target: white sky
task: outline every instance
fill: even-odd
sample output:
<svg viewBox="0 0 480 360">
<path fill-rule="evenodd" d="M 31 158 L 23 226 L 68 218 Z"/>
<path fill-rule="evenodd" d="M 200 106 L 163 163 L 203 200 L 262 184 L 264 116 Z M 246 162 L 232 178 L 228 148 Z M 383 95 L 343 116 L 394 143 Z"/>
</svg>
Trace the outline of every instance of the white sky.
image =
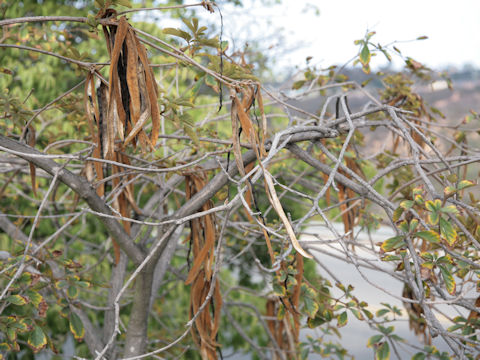
<svg viewBox="0 0 480 360">
<path fill-rule="evenodd" d="M 267 36 L 266 47 L 281 43 L 279 50 L 286 47 L 291 50 L 280 52 L 276 57 L 281 59 L 280 65 L 304 65 L 306 56 L 313 56 L 312 62 L 321 66 L 345 63 L 357 53 L 358 47 L 353 44 L 353 40 L 362 38 L 367 29 L 376 33 L 372 40 L 383 45 L 394 41 L 411 40 L 424 35 L 430 39 L 414 42 L 400 43 L 396 45 L 404 54 L 437 70 L 448 65 L 460 67 L 468 63 L 480 68 L 480 0 L 404 0 L 400 1 L 378 0 L 283 0 L 281 4 L 263 8 L 258 0 L 247 0 L 243 9 L 225 5 L 221 0 L 217 2 L 222 10 L 225 23 L 225 35 L 229 38 L 242 38 Z M 384 56 L 377 56 L 373 61 L 373 65 L 385 64 Z M 303 48 L 294 49 L 299 40 L 303 42 Z M 315 7 L 319 9 L 320 15 L 315 15 Z M 277 31 L 278 27 L 283 27 L 283 32 Z M 284 39 L 279 38 L 279 34 L 284 34 Z"/>
</svg>

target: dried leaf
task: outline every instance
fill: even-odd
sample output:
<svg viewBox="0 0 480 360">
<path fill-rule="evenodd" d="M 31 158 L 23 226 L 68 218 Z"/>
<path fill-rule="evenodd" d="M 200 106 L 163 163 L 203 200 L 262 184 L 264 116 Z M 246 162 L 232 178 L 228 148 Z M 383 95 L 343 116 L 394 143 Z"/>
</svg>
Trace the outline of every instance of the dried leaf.
<svg viewBox="0 0 480 360">
<path fill-rule="evenodd" d="M 300 245 L 296 237 L 292 227 L 285 213 L 276 193 L 272 178 L 270 174 L 265 170 L 264 175 L 265 182 L 270 196 L 269 197 L 271 201 L 273 207 L 279 216 L 281 220 L 284 225 L 291 242 L 296 251 L 300 253 L 303 256 L 309 258 L 313 258 L 313 256 L 307 253 Z"/>
<path fill-rule="evenodd" d="M 115 35 L 115 42 L 111 54 L 109 78 L 109 92 L 108 96 L 109 100 L 107 116 L 107 140 L 105 152 L 105 157 L 111 161 L 114 157 L 114 147 L 115 135 L 120 131 L 118 122 L 122 120 L 125 121 L 125 117 L 120 92 L 120 80 L 118 74 L 118 62 L 120 57 L 127 31 L 129 26 L 125 17 L 121 17 L 118 24 Z M 116 119 L 120 116 L 120 120 Z"/>
<path fill-rule="evenodd" d="M 124 146 L 134 139 L 137 134 L 141 131 L 150 115 L 149 109 L 146 109 L 140 116 L 132 129 L 126 138 L 124 142 Z"/>
<path fill-rule="evenodd" d="M 145 76 L 145 84 L 147 91 L 147 95 L 150 105 L 150 111 L 152 118 L 152 129 L 150 138 L 152 147 L 152 150 L 155 145 L 158 138 L 160 127 L 160 113 L 157 100 L 157 86 L 150 66 L 147 57 L 146 51 L 144 47 L 136 37 L 135 38 L 137 47 L 137 51 L 144 70 Z"/>
<path fill-rule="evenodd" d="M 130 105 L 131 119 L 133 124 L 136 124 L 140 116 L 141 112 L 141 104 L 139 84 L 139 75 L 143 76 L 143 72 L 139 72 L 138 59 L 138 55 L 133 30 L 130 28 L 126 36 L 126 42 L 128 51 L 127 56 L 127 79 L 128 89 L 130 97 Z"/>
</svg>

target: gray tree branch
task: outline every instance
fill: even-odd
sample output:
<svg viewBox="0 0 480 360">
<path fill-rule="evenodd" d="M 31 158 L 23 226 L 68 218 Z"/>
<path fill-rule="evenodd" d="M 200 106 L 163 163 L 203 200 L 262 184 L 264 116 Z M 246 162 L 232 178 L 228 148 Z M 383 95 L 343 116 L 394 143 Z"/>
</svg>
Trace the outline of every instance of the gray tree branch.
<svg viewBox="0 0 480 360">
<path fill-rule="evenodd" d="M 58 176 L 59 180 L 69 187 L 79 195 L 89 206 L 93 210 L 97 212 L 109 215 L 113 215 L 111 210 L 102 199 L 98 196 L 93 188 L 88 181 L 84 178 L 74 174 L 66 169 L 61 169 Z M 58 163 L 50 159 L 28 155 L 45 155 L 37 150 L 17 141 L 8 138 L 0 134 L 0 145 L 10 150 L 20 153 L 18 156 L 33 163 L 36 166 L 42 169 L 53 176 L 60 167 Z M 141 263 L 144 258 L 143 251 L 135 244 L 133 240 L 124 230 L 122 226 L 117 220 L 107 217 L 100 217 L 100 221 L 104 224 L 111 236 L 117 241 L 119 245 L 132 261 L 137 264 Z"/>
</svg>

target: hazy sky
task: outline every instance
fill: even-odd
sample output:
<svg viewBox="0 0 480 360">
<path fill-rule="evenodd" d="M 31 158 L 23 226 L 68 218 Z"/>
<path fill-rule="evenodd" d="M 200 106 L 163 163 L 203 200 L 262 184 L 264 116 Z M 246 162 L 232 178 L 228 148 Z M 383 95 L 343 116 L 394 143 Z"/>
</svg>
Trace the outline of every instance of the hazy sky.
<svg viewBox="0 0 480 360">
<path fill-rule="evenodd" d="M 395 41 L 411 40 L 424 35 L 430 38 L 427 40 L 396 44 L 402 53 L 437 69 L 449 65 L 461 66 L 467 63 L 480 67 L 480 0 L 405 0 L 399 1 L 378 0 L 283 0 L 281 4 L 263 8 L 259 1 L 247 0 L 244 9 L 226 5 L 221 1 L 217 1 L 222 10 L 226 24 L 226 36 L 233 38 L 266 35 L 265 45 L 271 46 L 274 53 L 277 43 L 282 51 L 277 57 L 281 59 L 280 64 L 304 64 L 305 56 L 313 56 L 312 61 L 322 66 L 327 66 L 333 63 L 343 64 L 355 55 L 358 49 L 352 42 L 362 37 L 367 29 L 377 33 L 372 40 L 383 45 Z M 374 59 L 374 64 L 384 64 L 383 55 Z M 302 47 L 295 46 L 302 41 Z M 284 31 L 276 31 L 281 26 Z"/>
</svg>

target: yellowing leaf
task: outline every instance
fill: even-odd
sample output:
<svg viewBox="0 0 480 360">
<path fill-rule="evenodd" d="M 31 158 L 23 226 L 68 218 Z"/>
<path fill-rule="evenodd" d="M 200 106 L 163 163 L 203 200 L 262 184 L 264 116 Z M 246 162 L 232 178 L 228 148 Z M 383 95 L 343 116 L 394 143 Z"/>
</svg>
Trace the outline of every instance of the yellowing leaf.
<svg viewBox="0 0 480 360">
<path fill-rule="evenodd" d="M 468 180 L 462 180 L 458 185 L 458 190 L 460 190 L 470 187 L 477 185 L 473 182 Z"/>
<path fill-rule="evenodd" d="M 359 57 L 360 61 L 364 66 L 369 64 L 371 58 L 371 54 L 368 48 L 367 44 L 364 44 Z"/>
<path fill-rule="evenodd" d="M 388 252 L 396 249 L 401 247 L 405 245 L 404 238 L 403 236 L 396 236 L 386 240 L 382 243 L 381 247 L 384 252 Z"/>
<path fill-rule="evenodd" d="M 393 216 L 393 221 L 396 222 L 399 220 L 405 209 L 404 208 L 400 206 L 401 207 L 399 207 L 394 211 Z"/>
<path fill-rule="evenodd" d="M 78 295 L 78 291 L 77 287 L 72 285 L 73 286 L 69 286 L 69 288 L 67 290 L 67 296 L 72 299 L 75 299 Z"/>
<path fill-rule="evenodd" d="M 383 337 L 380 333 L 369 338 L 368 342 L 367 343 L 367 347 L 371 347 L 378 343 Z M 387 312 L 390 310 L 384 309 L 382 310 L 386 310 Z M 376 313 L 378 314 L 378 312 Z M 376 315 L 378 316 L 380 315 Z M 381 314 L 380 316 L 382 316 Z"/>
<path fill-rule="evenodd" d="M 26 294 L 32 303 L 33 304 L 37 307 L 39 306 L 43 299 L 42 295 L 41 295 L 36 291 L 35 291 L 30 290 L 26 292 Z"/>
<path fill-rule="evenodd" d="M 451 224 L 451 223 L 446 220 L 442 218 L 440 218 L 440 225 L 441 235 L 446 239 L 447 243 L 451 246 L 453 246 L 457 239 L 457 235 L 456 231 Z"/>
<path fill-rule="evenodd" d="M 292 89 L 297 90 L 301 88 L 306 82 L 305 80 L 301 80 L 294 82 L 292 86 Z"/>
<path fill-rule="evenodd" d="M 342 327 L 346 325 L 348 320 L 348 316 L 346 311 L 344 311 L 344 312 L 337 316 L 337 327 Z"/>
<path fill-rule="evenodd" d="M 444 266 L 438 266 L 442 275 L 447 290 L 450 295 L 455 295 L 456 289 L 456 283 L 450 271 Z"/>
<path fill-rule="evenodd" d="M 430 200 L 425 203 L 425 205 L 426 209 L 432 212 L 438 211 L 441 207 L 442 203 L 439 199 L 434 200 L 436 201 L 432 201 Z"/>
<path fill-rule="evenodd" d="M 305 297 L 304 300 L 304 305 L 305 305 L 304 309 L 310 318 L 314 318 L 319 308 L 319 307 L 315 300 L 309 297 Z"/>
<path fill-rule="evenodd" d="M 351 308 L 350 310 L 354 315 L 357 319 L 363 321 L 365 319 L 362 313 L 356 309 Z"/>
<path fill-rule="evenodd" d="M 405 200 L 400 203 L 400 207 L 401 207 L 406 210 L 410 209 L 414 204 L 414 201 L 410 200 Z"/>
<path fill-rule="evenodd" d="M 74 336 L 74 337 L 77 341 L 82 340 L 85 334 L 85 330 L 83 326 L 83 324 L 81 320 L 75 313 L 71 313 L 70 316 L 70 330 Z"/>
<path fill-rule="evenodd" d="M 445 186 L 444 192 L 445 196 L 448 196 L 453 194 L 458 190 L 456 189 L 455 188 L 451 186 L 447 186 L 446 188 Z"/>
<path fill-rule="evenodd" d="M 12 295 L 6 298 L 6 301 L 10 302 L 12 304 L 20 306 L 27 304 L 28 300 L 26 297 L 22 296 L 17 294 L 18 295 Z"/>
<path fill-rule="evenodd" d="M 390 350 L 388 342 L 384 341 L 377 349 L 375 355 L 375 359 L 378 360 L 386 360 L 390 359 Z"/>
<path fill-rule="evenodd" d="M 431 243 L 439 243 L 440 241 L 440 235 L 434 231 L 430 230 L 428 231 L 421 231 L 414 234 L 415 237 L 418 237 L 423 239 Z"/>
<path fill-rule="evenodd" d="M 36 353 L 44 348 L 47 344 L 47 338 L 45 334 L 41 328 L 37 325 L 34 325 L 33 331 L 31 332 L 29 337 L 28 340 L 28 344 L 32 349 L 35 353 Z"/>
</svg>

